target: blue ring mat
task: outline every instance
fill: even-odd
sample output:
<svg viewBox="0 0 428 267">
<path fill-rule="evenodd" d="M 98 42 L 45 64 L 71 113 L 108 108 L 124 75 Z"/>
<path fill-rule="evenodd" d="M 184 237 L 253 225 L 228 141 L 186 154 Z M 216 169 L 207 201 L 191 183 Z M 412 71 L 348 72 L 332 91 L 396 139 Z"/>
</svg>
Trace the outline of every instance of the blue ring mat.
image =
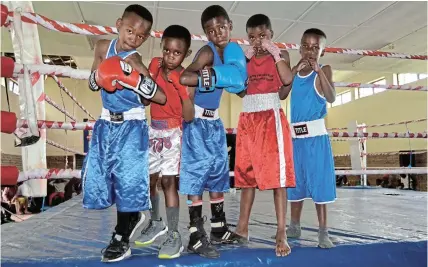
<svg viewBox="0 0 428 267">
<path fill-rule="evenodd" d="M 317 248 L 317 223 L 316 212 L 312 201 L 306 200 L 302 216 L 302 237 L 298 239 L 288 239 L 293 251 L 288 257 L 280 258 L 276 257 L 274 251 L 274 240 L 270 237 L 276 233 L 276 220 L 273 202 L 273 193 L 269 191 L 257 191 L 250 221 L 250 245 L 246 247 L 235 245 L 218 246 L 222 257 L 213 260 L 186 253 L 174 260 L 161 260 L 157 258 L 157 250 L 163 239 L 157 240 L 152 246 L 145 248 L 132 248 L 132 258 L 113 264 L 115 266 L 268 266 L 310 266 L 323 267 L 345 266 L 354 267 L 409 266 L 413 267 L 427 266 L 427 193 L 410 191 L 356 187 L 356 188 L 337 188 L 338 200 L 328 206 L 330 234 L 337 247 L 329 250 Z M 65 267 L 76 267 L 107 266 L 100 262 L 101 251 L 109 242 L 115 223 L 116 211 L 114 207 L 102 211 L 83 210 L 80 195 L 69 201 L 30 218 L 22 223 L 6 224 L 1 227 L 1 241 L 2 266 Z M 239 215 L 240 192 L 226 194 L 225 208 L 229 224 L 236 225 Z M 179 228 L 185 247 L 188 241 L 188 214 L 185 197 L 181 195 L 180 221 Z M 210 218 L 210 208 L 206 200 L 203 213 Z M 160 214 L 165 214 L 162 201 Z M 209 219 L 204 227 L 209 231 Z M 203 199 L 208 200 L 207 194 Z"/>
</svg>

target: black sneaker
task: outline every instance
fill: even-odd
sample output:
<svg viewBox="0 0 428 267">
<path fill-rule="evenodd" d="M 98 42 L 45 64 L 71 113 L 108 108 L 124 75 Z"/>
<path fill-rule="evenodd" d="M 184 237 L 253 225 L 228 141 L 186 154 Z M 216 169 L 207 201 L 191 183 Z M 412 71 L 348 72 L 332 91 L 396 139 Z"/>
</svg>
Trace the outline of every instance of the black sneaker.
<svg viewBox="0 0 428 267">
<path fill-rule="evenodd" d="M 128 239 L 130 242 L 134 242 L 138 237 L 143 229 L 143 224 L 145 220 L 146 216 L 141 212 L 135 212 L 130 218 L 130 222 L 128 231 L 129 235 Z"/>
<path fill-rule="evenodd" d="M 210 239 L 213 244 L 231 244 L 237 242 L 237 243 L 241 243 L 242 241 L 242 237 L 231 231 L 228 228 L 224 212 L 221 217 L 215 217 L 211 219 L 211 228 Z"/>
<path fill-rule="evenodd" d="M 131 251 L 128 240 L 120 235 L 113 233 L 112 240 L 111 240 L 109 245 L 104 249 L 102 251 L 103 256 L 101 261 L 104 262 L 115 262 L 123 260 L 130 257 L 131 255 Z"/>
<path fill-rule="evenodd" d="M 203 227 L 204 219 L 199 218 L 194 221 L 190 223 L 189 229 L 190 233 L 189 243 L 187 248 L 189 252 L 193 252 L 203 257 L 210 258 L 217 258 L 221 255 L 214 246 L 212 246 L 208 239 L 207 235 Z"/>
</svg>

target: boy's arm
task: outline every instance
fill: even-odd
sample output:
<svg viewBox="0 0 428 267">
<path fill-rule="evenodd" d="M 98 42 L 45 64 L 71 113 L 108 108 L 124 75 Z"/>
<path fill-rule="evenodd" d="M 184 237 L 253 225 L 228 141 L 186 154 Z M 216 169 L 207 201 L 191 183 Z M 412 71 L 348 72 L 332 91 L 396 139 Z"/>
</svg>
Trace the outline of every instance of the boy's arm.
<svg viewBox="0 0 428 267">
<path fill-rule="evenodd" d="M 180 79 L 180 83 L 183 85 L 195 87 L 198 86 L 199 75 L 198 72 L 207 66 L 211 66 L 213 63 L 213 58 L 214 54 L 209 46 L 204 46 L 197 55 L 196 58 L 193 63 L 190 64 L 181 75 Z"/>
<path fill-rule="evenodd" d="M 318 63 L 310 62 L 312 67 L 318 74 L 317 80 L 316 82 L 319 93 L 323 94 L 327 101 L 327 102 L 332 103 L 335 101 L 336 97 L 336 93 L 333 81 L 333 76 L 331 66 L 327 65 L 326 65 L 321 68 L 320 69 Z"/>
<path fill-rule="evenodd" d="M 288 96 L 291 90 L 291 86 L 293 79 L 294 76 L 290 67 L 290 61 L 289 54 L 286 50 L 282 50 L 281 52 L 281 56 L 284 60 L 279 61 L 276 65 L 276 67 L 282 83 L 283 83 L 279 91 L 279 96 L 280 100 L 285 100 Z"/>
<path fill-rule="evenodd" d="M 91 72 L 95 71 L 104 58 L 105 58 L 110 41 L 102 39 L 97 41 L 94 48 L 94 60 L 91 68 Z"/>
<path fill-rule="evenodd" d="M 151 77 L 149 72 L 147 68 L 142 62 L 142 56 L 137 53 L 135 53 L 125 59 L 125 63 L 126 62 L 131 65 L 132 68 L 146 77 Z M 151 101 L 162 105 L 166 103 L 166 96 L 164 93 L 162 88 L 158 86 L 158 89 L 155 94 L 151 100 L 149 100 L 142 98 L 141 99 L 144 105 L 147 106 L 151 103 L 149 102 Z"/>
<path fill-rule="evenodd" d="M 194 98 L 195 88 L 193 87 L 187 87 L 188 95 L 189 93 L 189 98 L 184 100 L 182 100 L 182 107 L 183 119 L 187 122 L 189 122 L 193 120 L 195 115 L 194 102 Z"/>
<path fill-rule="evenodd" d="M 175 88 L 176 89 L 181 101 L 182 105 L 182 113 L 183 119 L 187 122 L 193 121 L 195 112 L 194 107 L 193 100 L 194 98 L 195 88 L 186 86 L 180 83 L 180 79 L 181 75 L 178 71 L 170 71 L 167 75 L 168 82 L 171 82 L 172 84 Z"/>
</svg>

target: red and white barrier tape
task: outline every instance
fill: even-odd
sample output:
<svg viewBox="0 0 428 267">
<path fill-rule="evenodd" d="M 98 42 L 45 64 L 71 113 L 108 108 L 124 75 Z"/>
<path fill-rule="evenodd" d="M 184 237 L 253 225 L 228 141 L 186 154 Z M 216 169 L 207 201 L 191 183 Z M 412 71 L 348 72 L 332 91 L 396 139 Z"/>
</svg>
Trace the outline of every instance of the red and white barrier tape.
<svg viewBox="0 0 428 267">
<path fill-rule="evenodd" d="M 337 175 L 375 175 L 396 174 L 426 174 L 428 173 L 428 169 L 426 168 L 398 168 L 394 169 L 390 169 L 364 170 L 336 170 L 335 173 Z"/>
<path fill-rule="evenodd" d="M 62 22 L 53 20 L 35 13 L 22 12 L 21 15 L 24 22 L 37 24 L 50 30 L 61 32 L 74 33 L 84 35 L 97 35 L 118 34 L 116 27 L 101 26 L 84 24 Z M 338 48 L 326 47 L 325 51 L 326 53 L 345 54 L 381 57 L 406 59 L 427 60 L 428 58 L 426 55 L 409 55 L 397 53 L 368 50 L 354 49 Z M 297 44 L 282 43 L 277 42 L 276 44 L 280 49 L 297 50 L 301 47 Z M 206 36 L 202 35 L 196 35 L 192 34 L 191 36 L 193 41 L 202 41 L 207 42 L 208 40 Z M 151 36 L 157 38 L 162 38 L 162 31 L 151 31 Z M 249 45 L 248 41 L 244 39 L 231 39 L 241 45 Z M 13 12 L 8 12 L 8 21 L 13 21 Z"/>
<path fill-rule="evenodd" d="M 346 170 L 336 169 L 335 171 L 335 175 L 374 175 L 395 174 L 427 174 L 428 172 L 428 168 L 424 167 L 426 168 L 402 168 L 386 169 L 354 170 Z M 230 176 L 234 176 L 234 172 L 230 170 L 229 175 Z"/>
<path fill-rule="evenodd" d="M 90 70 L 86 70 L 74 69 L 68 66 L 49 65 L 45 64 L 26 64 L 26 66 L 31 73 L 37 72 L 44 75 L 48 75 L 52 76 L 54 75 L 60 77 L 68 77 L 83 80 L 87 80 L 90 75 Z M 13 71 L 14 75 L 18 75 L 24 73 L 24 65 L 19 63 L 15 62 Z"/>
<path fill-rule="evenodd" d="M 373 132 L 369 133 L 349 132 L 329 132 L 329 136 L 332 137 L 341 137 L 362 138 L 362 137 L 369 138 L 427 138 L 427 134 L 426 132 L 422 133 L 381 133 Z M 235 128 L 226 128 L 226 133 L 229 134 L 235 134 L 237 133 L 237 129 Z"/>
<path fill-rule="evenodd" d="M 38 120 L 38 127 L 41 129 L 53 129 L 72 130 L 92 130 L 94 122 L 68 122 L 52 121 Z M 16 128 L 26 128 L 28 127 L 27 122 L 26 120 L 19 120 L 18 119 Z"/>
<path fill-rule="evenodd" d="M 20 182 L 25 181 L 31 179 L 62 179 L 81 178 L 81 170 L 63 169 L 34 169 L 29 171 L 21 172 L 19 174 L 18 181 L 16 182 Z"/>
<path fill-rule="evenodd" d="M 62 66 L 42 64 L 38 65 L 30 64 L 25 65 L 31 73 L 36 72 L 46 75 L 54 76 L 69 77 L 77 79 L 85 80 L 89 78 L 90 74 L 90 70 L 86 70 L 74 69 L 70 67 L 66 66 Z M 380 88 L 396 90 L 407 90 L 428 91 L 428 87 L 423 86 L 421 87 L 404 86 L 382 85 L 377 85 L 369 84 L 365 86 L 373 88 Z M 24 70 L 24 65 L 17 63 L 15 63 L 13 72 L 15 76 L 16 75 L 22 74 Z M 336 82 L 334 84 L 337 88 L 338 86 L 345 87 L 354 87 L 360 83 L 342 82 Z M 408 89 L 412 87 L 414 89 Z"/>
<path fill-rule="evenodd" d="M 399 90 L 418 91 L 427 91 L 427 87 L 423 86 L 402 85 L 387 85 L 369 84 L 355 83 L 341 82 L 337 82 L 333 84 L 336 86 L 334 87 L 341 87 L 362 88 L 379 88 L 393 90 Z"/>
<path fill-rule="evenodd" d="M 18 182 L 24 181 L 30 179 L 60 179 L 81 178 L 81 170 L 63 169 L 36 169 L 24 172 L 20 172 Z M 342 170 L 336 169 L 335 172 L 336 175 L 361 175 L 366 174 L 370 175 L 381 174 L 379 175 L 386 174 L 428 174 L 428 168 L 396 168 L 394 169 L 390 169 L 352 170 Z M 229 172 L 229 176 L 234 176 L 234 172 Z"/>
<path fill-rule="evenodd" d="M 46 143 L 53 146 L 63 150 L 69 152 L 76 154 L 82 155 L 86 155 L 86 153 L 83 153 L 79 151 L 66 147 L 55 142 L 50 140 L 46 139 Z"/>
<path fill-rule="evenodd" d="M 91 118 L 94 119 L 96 118 L 91 114 L 89 112 L 86 108 L 84 108 L 82 104 L 80 104 L 77 100 L 58 78 L 54 75 L 51 75 L 51 76 L 55 82 L 56 82 L 60 89 L 62 89 L 77 105 L 79 107 Z"/>
<path fill-rule="evenodd" d="M 39 97 L 38 102 L 39 100 L 39 102 L 44 100 L 51 105 L 64 114 L 71 119 L 75 121 L 78 120 L 73 116 L 69 113 L 69 112 L 62 108 L 56 103 L 48 96 L 44 93 Z"/>
<path fill-rule="evenodd" d="M 427 118 L 423 118 L 423 119 L 412 120 L 408 121 L 397 122 L 380 124 L 368 125 L 364 126 L 360 126 L 357 128 L 361 129 L 373 127 L 394 126 L 392 125 L 403 125 L 407 124 L 420 122 L 427 121 Z M 349 129 L 346 127 L 342 127 L 344 128 L 329 128 L 326 130 L 345 130 Z"/>
<path fill-rule="evenodd" d="M 342 137 L 359 138 L 363 137 L 368 138 L 427 138 L 428 134 L 426 132 L 422 133 L 378 133 L 374 132 L 370 133 L 346 132 L 330 132 L 328 136 L 335 137 Z M 78 123 L 74 122 L 68 122 L 46 121 L 38 121 L 39 128 L 48 129 L 76 130 L 92 130 L 93 128 L 94 122 L 89 121 L 87 122 L 82 122 Z M 17 128 L 26 128 L 27 126 L 25 120 L 18 120 L 17 124 Z M 225 130 L 227 134 L 236 134 L 236 128 L 226 128 Z"/>
<path fill-rule="evenodd" d="M 415 151 L 413 152 L 381 152 L 365 153 L 361 153 L 361 157 L 366 156 L 371 156 L 386 155 L 384 156 L 391 155 L 400 155 L 417 154 L 423 154 L 428 152 L 426 151 Z M 349 154 L 337 154 L 339 155 L 334 155 L 334 157 L 348 157 L 351 155 Z"/>
<path fill-rule="evenodd" d="M 426 132 L 422 133 L 394 133 L 396 132 L 390 133 L 381 133 L 373 132 L 369 133 L 349 132 L 329 132 L 329 136 L 332 137 L 356 137 L 377 138 L 427 138 L 427 135 L 428 136 Z"/>
</svg>

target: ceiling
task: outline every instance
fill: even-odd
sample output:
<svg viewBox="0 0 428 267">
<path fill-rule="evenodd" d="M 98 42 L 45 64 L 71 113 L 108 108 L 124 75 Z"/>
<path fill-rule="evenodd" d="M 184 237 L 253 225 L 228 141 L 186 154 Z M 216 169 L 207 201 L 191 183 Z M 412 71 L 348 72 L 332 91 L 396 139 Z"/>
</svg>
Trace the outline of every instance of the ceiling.
<svg viewBox="0 0 428 267">
<path fill-rule="evenodd" d="M 203 34 L 200 24 L 200 15 L 207 6 L 218 3 L 227 10 L 234 24 L 233 38 L 246 38 L 245 23 L 252 14 L 261 13 L 268 15 L 272 21 L 274 33 L 274 41 L 292 43 L 299 43 L 301 35 L 306 28 L 315 27 L 322 29 L 328 36 L 328 46 L 346 48 L 378 50 L 408 54 L 427 54 L 427 2 L 396 2 L 386 1 L 372 2 L 368 1 L 350 2 L 323 2 L 319 1 L 277 2 L 258 1 L 254 2 L 205 2 L 163 1 L 159 2 L 147 1 L 143 2 L 123 1 L 106 2 L 90 1 L 76 1 L 52 2 L 45 1 L 41 2 L 33 2 L 34 11 L 51 19 L 66 22 L 83 23 L 106 26 L 114 26 L 116 19 L 120 17 L 128 4 L 141 3 L 150 10 L 154 17 L 153 30 L 162 30 L 172 24 L 180 24 L 187 27 L 192 34 Z M 327 54 L 320 62 L 331 64 L 336 71 L 335 81 L 352 81 L 352 77 L 363 72 L 406 72 L 427 73 L 427 61 L 358 56 L 352 55 Z M 90 37 L 64 33 L 53 32 L 39 26 L 39 35 L 43 54 L 66 56 L 73 56 L 79 68 L 91 68 L 94 42 L 100 38 L 111 38 L 115 36 Z M 150 38 L 140 49 L 146 63 L 151 57 L 160 55 L 160 39 Z M 13 52 L 9 33 L 3 27 L 1 47 L 2 52 Z M 192 49 L 195 53 L 205 43 L 198 41 L 192 41 Z M 290 51 L 293 64 L 297 63 L 299 56 L 297 51 Z"/>
</svg>

